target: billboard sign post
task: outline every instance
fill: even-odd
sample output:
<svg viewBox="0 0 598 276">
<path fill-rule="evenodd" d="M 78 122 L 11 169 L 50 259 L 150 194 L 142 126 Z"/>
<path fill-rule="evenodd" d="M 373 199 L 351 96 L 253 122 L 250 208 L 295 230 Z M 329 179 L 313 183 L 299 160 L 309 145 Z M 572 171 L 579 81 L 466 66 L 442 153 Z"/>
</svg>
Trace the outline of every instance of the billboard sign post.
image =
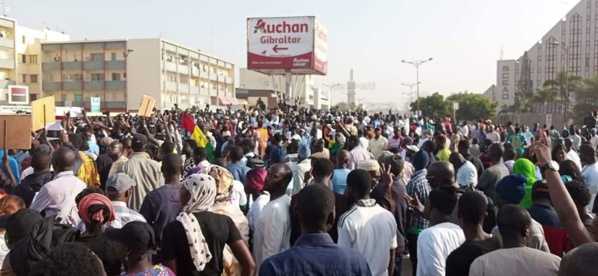
<svg viewBox="0 0 598 276">
<path fill-rule="evenodd" d="M 314 16 L 302 16 L 296 17 L 252 18 L 247 19 L 247 45 L 248 55 L 247 68 L 271 75 L 282 75 L 288 73 L 305 75 L 309 74 L 326 75 L 327 71 L 327 30 Z"/>
</svg>

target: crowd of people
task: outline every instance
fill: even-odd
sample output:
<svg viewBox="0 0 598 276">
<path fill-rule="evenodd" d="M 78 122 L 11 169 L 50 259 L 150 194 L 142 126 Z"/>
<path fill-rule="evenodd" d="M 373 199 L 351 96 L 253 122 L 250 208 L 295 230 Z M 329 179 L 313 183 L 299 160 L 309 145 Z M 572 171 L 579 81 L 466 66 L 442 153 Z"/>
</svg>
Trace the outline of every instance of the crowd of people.
<svg viewBox="0 0 598 276">
<path fill-rule="evenodd" d="M 554 126 L 494 124 L 490 121 L 464 122 L 380 113 L 324 111 L 283 106 L 269 110 L 259 105 L 245 110 L 168 110 L 145 117 L 124 113 L 114 116 L 73 118 L 68 114 L 59 119 L 60 131 L 44 130 L 32 133 L 31 149 L 0 149 L 0 216 L 0 275 L 160 275 L 401 275 L 404 266 L 411 265 L 412 276 L 459 275 L 598 275 L 596 235 L 598 204 L 595 200 L 598 189 L 597 137 L 595 126 L 571 127 L 559 132 Z M 189 130 L 198 125 L 199 134 Z"/>
</svg>

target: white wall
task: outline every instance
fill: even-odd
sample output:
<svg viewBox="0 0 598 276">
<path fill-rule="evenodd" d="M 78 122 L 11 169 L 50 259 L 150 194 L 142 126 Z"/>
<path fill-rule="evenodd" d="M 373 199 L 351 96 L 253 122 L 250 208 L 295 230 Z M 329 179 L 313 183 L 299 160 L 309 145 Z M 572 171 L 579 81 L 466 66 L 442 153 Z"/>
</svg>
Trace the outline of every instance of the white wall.
<svg viewBox="0 0 598 276">
<path fill-rule="evenodd" d="M 127 41 L 127 49 L 131 49 L 135 52 L 130 53 L 127 58 L 127 109 L 132 110 L 138 110 L 144 95 L 150 96 L 156 99 L 156 107 L 159 108 L 162 106 L 162 99 L 161 94 L 163 83 L 161 71 L 161 62 L 160 39 L 155 37 L 154 39 L 132 39 Z"/>
</svg>

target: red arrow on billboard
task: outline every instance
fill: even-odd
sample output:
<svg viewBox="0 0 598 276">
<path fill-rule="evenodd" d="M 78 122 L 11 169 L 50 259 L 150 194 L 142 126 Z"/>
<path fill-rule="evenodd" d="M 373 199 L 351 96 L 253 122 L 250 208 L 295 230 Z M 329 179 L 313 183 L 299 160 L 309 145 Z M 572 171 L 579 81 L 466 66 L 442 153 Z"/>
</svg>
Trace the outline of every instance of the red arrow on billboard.
<svg viewBox="0 0 598 276">
<path fill-rule="evenodd" d="M 274 52 L 277 53 L 278 53 L 279 50 L 288 50 L 288 47 L 278 47 L 278 45 L 275 45 L 273 48 Z"/>
</svg>

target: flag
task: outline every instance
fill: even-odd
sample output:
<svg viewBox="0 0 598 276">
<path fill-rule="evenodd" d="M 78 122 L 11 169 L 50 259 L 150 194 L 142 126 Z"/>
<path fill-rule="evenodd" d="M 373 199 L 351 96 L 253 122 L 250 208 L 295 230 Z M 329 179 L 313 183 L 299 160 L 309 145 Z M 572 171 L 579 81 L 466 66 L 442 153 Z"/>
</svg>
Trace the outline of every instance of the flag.
<svg viewBox="0 0 598 276">
<path fill-rule="evenodd" d="M 181 123 L 181 127 L 185 130 L 190 134 L 190 138 L 196 142 L 199 147 L 205 148 L 207 155 L 208 160 L 212 163 L 216 161 L 214 153 L 214 149 L 209 140 L 199 127 L 195 123 L 192 117 L 187 113 L 183 113 Z"/>
</svg>

